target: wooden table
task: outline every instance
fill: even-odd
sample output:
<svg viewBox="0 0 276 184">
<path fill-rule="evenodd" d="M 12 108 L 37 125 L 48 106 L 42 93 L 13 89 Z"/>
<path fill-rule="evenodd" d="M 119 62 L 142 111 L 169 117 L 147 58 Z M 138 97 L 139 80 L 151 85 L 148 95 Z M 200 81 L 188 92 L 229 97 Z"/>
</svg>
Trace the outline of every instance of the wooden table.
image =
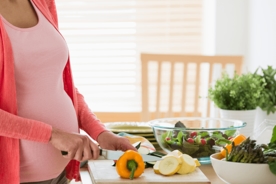
<svg viewBox="0 0 276 184">
<path fill-rule="evenodd" d="M 202 165 L 199 167 L 200 169 L 211 182 L 211 184 L 225 184 L 216 174 L 211 164 L 205 164 L 207 165 Z"/>
<path fill-rule="evenodd" d="M 210 164 L 206 164 L 208 165 L 202 165 L 198 168 L 205 174 L 205 176 L 210 180 L 211 184 L 226 184 L 221 180 L 219 179 L 214 171 L 212 165 Z M 90 174 L 87 167 L 83 167 L 85 168 L 81 168 L 80 174 L 81 176 L 82 184 L 94 184 L 91 179 Z"/>
</svg>

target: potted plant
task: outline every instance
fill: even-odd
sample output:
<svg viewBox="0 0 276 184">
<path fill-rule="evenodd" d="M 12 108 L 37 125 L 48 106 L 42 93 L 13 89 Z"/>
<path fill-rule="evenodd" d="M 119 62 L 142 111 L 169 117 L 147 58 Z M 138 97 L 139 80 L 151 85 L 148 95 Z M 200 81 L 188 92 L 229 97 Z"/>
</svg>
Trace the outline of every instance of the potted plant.
<svg viewBox="0 0 276 184">
<path fill-rule="evenodd" d="M 264 90 L 262 91 L 263 101 L 260 102 L 258 110 L 258 118 L 256 121 L 257 124 L 261 123 L 264 119 L 276 119 L 276 73 L 276 69 L 271 66 L 266 67 L 268 68 L 263 68 L 261 67 L 257 68 L 257 69 L 254 74 L 263 79 L 264 85 Z"/>
<path fill-rule="evenodd" d="M 238 119 L 246 122 L 247 124 L 245 128 L 243 128 L 242 133 L 249 136 L 253 132 L 255 124 L 255 119 L 257 111 L 256 109 L 259 105 L 259 104 L 263 102 L 264 98 L 262 97 L 262 93 L 266 84 L 264 79 L 252 73 L 247 73 L 239 75 L 236 72 L 232 78 L 225 72 L 223 72 L 222 77 L 215 82 L 214 86 L 210 87 L 208 91 L 208 98 L 214 102 L 215 106 L 220 109 L 220 115 L 222 118 L 233 119 Z"/>
<path fill-rule="evenodd" d="M 275 113 L 276 109 L 276 81 L 275 77 L 276 73 L 276 69 L 272 68 L 272 66 L 269 66 L 265 69 L 260 67 L 256 70 L 254 74 L 263 79 L 264 85 L 264 89 L 262 92 L 263 97 L 264 99 L 259 105 L 259 107 L 269 115 L 271 113 Z M 262 72 L 262 74 L 257 74 L 257 73 L 260 68 Z"/>
</svg>

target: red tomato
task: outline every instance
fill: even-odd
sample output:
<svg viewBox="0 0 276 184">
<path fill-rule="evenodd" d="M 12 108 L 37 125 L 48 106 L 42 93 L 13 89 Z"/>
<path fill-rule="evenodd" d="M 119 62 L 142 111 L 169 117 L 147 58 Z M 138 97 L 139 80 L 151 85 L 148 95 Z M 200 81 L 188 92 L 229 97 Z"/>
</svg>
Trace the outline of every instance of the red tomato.
<svg viewBox="0 0 276 184">
<path fill-rule="evenodd" d="M 197 132 L 191 132 L 190 134 L 190 138 L 191 136 L 192 138 L 197 136 Z"/>
<path fill-rule="evenodd" d="M 205 139 L 201 139 L 201 144 L 204 145 L 206 144 L 206 140 Z"/>
<path fill-rule="evenodd" d="M 192 144 L 194 143 L 194 140 L 192 138 L 188 138 L 187 141 L 188 142 Z"/>
</svg>

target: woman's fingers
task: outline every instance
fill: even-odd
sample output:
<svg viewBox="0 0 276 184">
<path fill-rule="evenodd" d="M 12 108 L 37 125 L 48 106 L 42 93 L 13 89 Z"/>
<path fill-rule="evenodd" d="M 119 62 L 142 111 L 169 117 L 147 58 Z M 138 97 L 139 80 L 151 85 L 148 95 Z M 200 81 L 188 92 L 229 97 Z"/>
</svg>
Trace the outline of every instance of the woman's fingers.
<svg viewBox="0 0 276 184">
<path fill-rule="evenodd" d="M 82 157 L 81 161 L 83 161 L 87 160 L 92 159 L 92 151 L 90 147 L 90 142 L 92 142 L 87 136 L 87 139 L 83 141 L 85 141 L 85 142 L 84 144 Z"/>
<path fill-rule="evenodd" d="M 56 147 L 58 150 L 67 152 L 67 155 L 64 156 L 65 158 L 78 160 L 79 161 L 83 161 L 91 159 L 97 159 L 99 155 L 99 150 L 98 145 L 93 142 L 88 136 L 84 135 L 77 134 L 64 132 L 53 128 L 51 140 L 50 141 L 54 147 Z"/>
<path fill-rule="evenodd" d="M 95 160 L 98 159 L 100 152 L 99 146 L 93 142 L 91 140 L 90 145 L 90 147 L 92 155 L 91 159 Z"/>
<path fill-rule="evenodd" d="M 76 153 L 73 159 L 78 161 L 82 161 L 83 159 L 83 153 L 84 155 L 83 150 L 84 149 L 80 148 L 76 151 Z"/>
<path fill-rule="evenodd" d="M 79 147 L 78 151 L 77 151 L 75 156 L 74 159 L 79 161 L 81 162 L 83 161 L 92 159 L 95 160 L 99 157 L 99 148 L 97 144 L 96 144 L 87 137 L 85 139 L 85 136 L 83 141 L 84 143 L 82 148 Z"/>
<path fill-rule="evenodd" d="M 112 132 L 108 131 L 105 131 L 98 136 L 98 140 L 97 140 L 101 147 L 106 149 L 119 150 L 125 151 L 128 150 L 132 150 L 137 151 L 137 150 L 130 142 L 127 138 L 123 137 L 117 135 Z"/>
<path fill-rule="evenodd" d="M 121 150 L 124 151 L 130 150 L 137 151 L 137 149 L 131 144 L 130 143 L 130 142 L 127 138 L 123 137 L 121 137 L 121 140 L 119 140 L 121 146 Z"/>
</svg>

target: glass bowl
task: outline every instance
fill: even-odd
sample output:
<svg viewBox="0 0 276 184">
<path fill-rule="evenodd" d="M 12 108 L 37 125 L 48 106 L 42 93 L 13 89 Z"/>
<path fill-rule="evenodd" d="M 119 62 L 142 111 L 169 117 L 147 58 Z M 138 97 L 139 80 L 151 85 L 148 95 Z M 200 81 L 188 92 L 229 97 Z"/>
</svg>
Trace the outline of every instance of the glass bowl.
<svg viewBox="0 0 276 184">
<path fill-rule="evenodd" d="M 176 118 L 170 118 L 156 119 L 149 122 L 149 125 L 152 127 L 155 138 L 162 150 L 168 153 L 174 150 L 178 150 L 193 157 L 198 159 L 201 164 L 211 164 L 210 155 L 220 151 L 222 147 L 226 144 L 231 143 L 230 139 L 239 134 L 239 129 L 240 129 L 246 126 L 245 122 L 239 120 L 235 120 L 216 118 L 189 117 L 188 117 L 180 117 Z"/>
</svg>

